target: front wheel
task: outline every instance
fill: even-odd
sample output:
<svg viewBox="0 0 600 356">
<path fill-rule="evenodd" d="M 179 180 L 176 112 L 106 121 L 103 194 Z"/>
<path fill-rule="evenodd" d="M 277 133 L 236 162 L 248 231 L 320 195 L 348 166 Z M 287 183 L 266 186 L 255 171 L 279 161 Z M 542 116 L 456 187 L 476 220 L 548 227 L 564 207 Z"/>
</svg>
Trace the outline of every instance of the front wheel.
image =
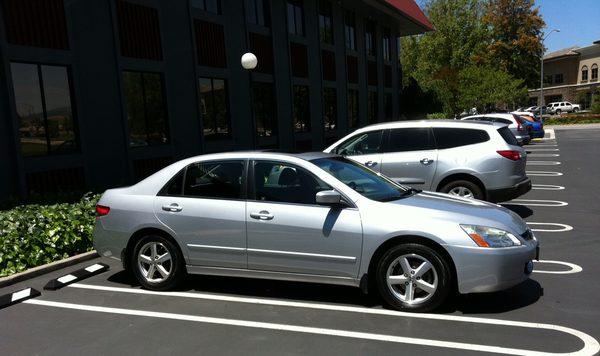
<svg viewBox="0 0 600 356">
<path fill-rule="evenodd" d="M 152 290 L 163 291 L 175 288 L 182 280 L 185 275 L 185 268 L 183 264 L 183 257 L 180 252 L 178 247 L 171 241 L 163 236 L 153 235 L 148 235 L 140 239 L 133 248 L 130 258 L 130 268 L 137 280 L 143 288 Z"/>
<path fill-rule="evenodd" d="M 377 286 L 381 296 L 387 304 L 398 310 L 420 312 L 428 312 L 440 306 L 446 299 L 451 289 L 452 279 L 448 265 L 442 256 L 434 250 L 424 245 L 410 243 L 395 246 L 385 253 L 379 262 L 376 273 Z"/>
<path fill-rule="evenodd" d="M 479 186 L 472 182 L 465 180 L 458 180 L 449 183 L 443 186 L 440 190 L 441 192 L 449 194 L 466 198 L 473 198 L 482 200 L 485 198 L 483 192 Z"/>
<path fill-rule="evenodd" d="M 563 112 L 559 109 L 557 109 L 555 112 L 556 115 L 559 115 Z"/>
</svg>

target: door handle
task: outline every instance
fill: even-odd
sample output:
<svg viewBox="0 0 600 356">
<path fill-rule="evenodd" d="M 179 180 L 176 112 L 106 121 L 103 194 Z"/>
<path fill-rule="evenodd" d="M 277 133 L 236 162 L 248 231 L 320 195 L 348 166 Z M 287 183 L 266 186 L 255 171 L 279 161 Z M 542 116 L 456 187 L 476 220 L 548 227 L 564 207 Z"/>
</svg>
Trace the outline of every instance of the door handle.
<svg viewBox="0 0 600 356">
<path fill-rule="evenodd" d="M 262 220 L 272 220 L 274 217 L 274 215 L 269 213 L 269 212 L 264 210 L 257 213 L 250 213 L 250 217 L 255 219 Z"/>
<path fill-rule="evenodd" d="M 432 161 L 434 160 L 431 160 L 427 158 L 424 158 L 420 160 L 420 163 L 424 165 L 428 165 L 434 162 Z"/>
<path fill-rule="evenodd" d="M 368 161 L 364 163 L 366 164 L 365 165 L 368 167 L 373 167 L 378 164 L 376 163 L 378 162 L 372 161 Z"/>
<path fill-rule="evenodd" d="M 172 212 L 178 212 L 182 211 L 183 208 L 178 205 L 179 204 L 173 203 L 169 205 L 164 205 L 162 206 L 162 210 Z"/>
</svg>

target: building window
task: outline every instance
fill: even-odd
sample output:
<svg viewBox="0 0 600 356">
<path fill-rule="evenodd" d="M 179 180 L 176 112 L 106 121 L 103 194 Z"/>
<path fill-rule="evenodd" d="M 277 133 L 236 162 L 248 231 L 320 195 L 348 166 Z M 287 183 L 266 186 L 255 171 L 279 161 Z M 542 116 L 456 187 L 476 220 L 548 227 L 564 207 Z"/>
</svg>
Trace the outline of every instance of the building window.
<svg viewBox="0 0 600 356">
<path fill-rule="evenodd" d="M 68 67 L 33 64 L 17 63 L 11 63 L 11 71 L 17 117 L 19 122 L 19 134 L 21 153 L 25 156 L 34 156 L 74 152 L 78 151 L 78 143 L 75 134 L 76 130 L 73 115 L 71 99 L 71 88 Z"/>
<path fill-rule="evenodd" d="M 304 36 L 304 21 L 303 4 L 302 0 L 287 0 L 287 11 L 288 29 L 289 33 L 301 36 Z"/>
<path fill-rule="evenodd" d="M 391 37 L 390 30 L 386 28 L 383 29 L 382 43 L 383 59 L 386 61 L 391 61 L 391 55 L 392 57 L 391 50 Z"/>
<path fill-rule="evenodd" d="M 553 75 L 549 74 L 550 75 L 544 75 L 544 85 L 551 85 L 553 82 Z"/>
<path fill-rule="evenodd" d="M 4 0 L 0 2 L 0 9 L 4 19 L 7 41 L 11 44 L 63 50 L 69 50 L 68 37 L 64 5 L 63 0 L 45 0 L 41 2 L 37 0 Z"/>
<path fill-rule="evenodd" d="M 319 0 L 319 20 L 320 38 L 322 42 L 329 44 L 334 44 L 334 38 L 332 22 L 332 6 L 330 1 L 326 0 Z"/>
<path fill-rule="evenodd" d="M 310 108 L 309 91 L 308 86 L 298 85 L 293 85 L 293 116 L 294 132 L 309 132 L 311 127 L 310 112 Z"/>
<path fill-rule="evenodd" d="M 246 18 L 247 22 L 250 23 L 267 27 L 270 27 L 270 17 L 269 0 L 245 0 L 245 4 Z"/>
<path fill-rule="evenodd" d="M 348 82 L 353 83 L 358 83 L 358 58 L 352 55 L 347 55 L 346 58 L 347 74 L 347 78 Z"/>
<path fill-rule="evenodd" d="M 154 8 L 131 3 L 121 0 L 117 2 L 117 8 L 118 27 L 121 55 L 125 57 L 154 60 L 162 60 L 162 51 L 158 11 Z"/>
<path fill-rule="evenodd" d="M 385 121 L 392 121 L 393 119 L 393 96 L 391 93 L 387 93 L 385 94 L 384 95 L 384 101 L 385 117 Z"/>
<path fill-rule="evenodd" d="M 345 34 L 346 48 L 350 50 L 356 50 L 356 34 L 355 17 L 354 12 L 346 11 L 345 16 Z"/>
<path fill-rule="evenodd" d="M 581 80 L 582 82 L 586 82 L 588 79 L 588 68 L 587 66 L 583 66 L 581 72 Z"/>
<path fill-rule="evenodd" d="M 591 81 L 597 81 L 598 79 L 598 66 L 597 64 L 593 64 L 591 67 Z"/>
<path fill-rule="evenodd" d="M 195 35 L 198 64 L 204 66 L 223 68 L 227 67 L 224 33 L 223 26 L 219 24 L 198 20 L 194 20 Z"/>
<path fill-rule="evenodd" d="M 321 57 L 322 65 L 322 70 L 323 80 L 330 81 L 335 81 L 336 79 L 335 53 L 331 51 L 326 50 L 322 50 L 322 59 Z"/>
<path fill-rule="evenodd" d="M 307 78 L 309 77 L 308 59 L 307 47 L 305 45 L 293 42 L 290 42 L 290 54 L 291 60 L 292 74 L 294 77 Z"/>
<path fill-rule="evenodd" d="M 272 37 L 254 33 L 250 33 L 249 36 L 250 42 L 250 46 L 251 50 L 259 59 L 257 67 L 254 71 L 269 74 L 273 73 L 273 69 L 274 63 L 272 42 L 271 38 Z"/>
<path fill-rule="evenodd" d="M 358 90 L 351 89 L 348 90 L 347 105 L 348 127 L 353 128 L 357 127 L 359 123 L 359 94 Z"/>
<path fill-rule="evenodd" d="M 557 74 L 555 74 L 554 79 L 554 83 L 557 84 L 562 84 L 563 82 L 563 74 L 561 73 Z"/>
<path fill-rule="evenodd" d="M 378 96 L 376 91 L 369 91 L 368 93 L 367 114 L 368 123 L 370 124 L 378 122 L 377 121 L 378 107 Z"/>
<path fill-rule="evenodd" d="M 377 62 L 372 60 L 368 60 L 370 61 L 367 61 L 367 79 L 368 85 L 373 86 L 379 85 L 378 84 L 378 83 Z"/>
<path fill-rule="evenodd" d="M 210 138 L 230 137 L 231 133 L 231 128 L 228 107 L 228 94 L 227 83 L 224 79 L 204 78 L 199 78 L 199 96 L 200 109 L 203 121 L 203 133 L 205 137 Z"/>
<path fill-rule="evenodd" d="M 277 135 L 277 126 L 276 107 L 273 84 L 269 83 L 254 82 L 252 85 L 253 105 L 255 120 L 256 134 L 261 137 L 268 137 Z"/>
<path fill-rule="evenodd" d="M 191 0 L 191 6 L 195 8 L 215 14 L 220 14 L 222 13 L 221 2 L 220 0 Z"/>
<path fill-rule="evenodd" d="M 323 117 L 324 127 L 325 131 L 331 131 L 337 129 L 337 96 L 335 88 L 323 88 Z"/>
<path fill-rule="evenodd" d="M 365 49 L 368 56 L 376 56 L 376 45 L 375 41 L 376 33 L 376 26 L 374 22 L 372 21 L 368 21 L 367 19 L 366 23 L 365 32 Z"/>
<path fill-rule="evenodd" d="M 131 147 L 155 145 L 169 143 L 169 138 L 167 116 L 164 100 L 163 85 L 163 80 L 162 75 L 158 73 L 125 71 L 123 73 L 123 87 L 127 120 L 129 128 L 129 143 Z"/>
</svg>

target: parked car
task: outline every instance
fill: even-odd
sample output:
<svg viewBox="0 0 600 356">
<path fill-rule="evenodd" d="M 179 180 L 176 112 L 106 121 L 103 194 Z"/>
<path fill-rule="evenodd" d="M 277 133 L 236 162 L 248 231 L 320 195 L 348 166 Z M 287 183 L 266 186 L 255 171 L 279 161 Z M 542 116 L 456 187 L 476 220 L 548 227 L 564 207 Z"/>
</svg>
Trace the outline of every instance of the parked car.
<svg viewBox="0 0 600 356">
<path fill-rule="evenodd" d="M 545 136 L 545 132 L 541 118 L 535 116 L 533 113 L 525 111 L 526 112 L 518 112 L 516 111 L 511 113 L 517 115 L 526 120 L 525 121 L 525 126 L 531 126 L 531 130 L 528 130 L 531 138 L 542 138 Z"/>
<path fill-rule="evenodd" d="M 526 108 L 522 111 L 533 112 L 534 112 L 538 110 L 540 108 L 537 106 L 531 106 Z M 519 109 L 518 111 L 520 111 Z"/>
<path fill-rule="evenodd" d="M 324 151 L 339 154 L 349 158 L 389 177 L 396 182 L 417 188 L 496 202 L 510 200 L 525 193 L 531 189 L 531 183 L 525 172 L 526 154 L 506 125 L 476 122 L 466 122 L 451 120 L 427 120 L 423 121 L 402 121 L 373 125 L 357 130 L 336 142 Z"/>
<path fill-rule="evenodd" d="M 101 256 L 120 259 L 144 289 L 171 290 L 182 280 L 186 273 L 285 280 L 346 285 L 379 292 L 387 304 L 399 310 L 430 311 L 444 302 L 452 291 L 475 293 L 497 291 L 516 285 L 527 279 L 533 268 L 532 260 L 537 258 L 538 242 L 524 221 L 512 211 L 494 204 L 437 193 L 425 193 L 402 186 L 353 161 L 327 153 L 289 154 L 262 152 L 238 152 L 194 157 L 174 163 L 131 187 L 107 190 L 99 200 L 93 244 Z"/>
<path fill-rule="evenodd" d="M 559 115 L 562 113 L 575 112 L 577 112 L 581 110 L 580 105 L 576 104 L 573 104 L 567 101 L 562 101 L 560 102 L 554 102 L 547 105 L 547 106 L 549 113 L 551 113 Z"/>
<path fill-rule="evenodd" d="M 491 113 L 487 114 L 475 115 L 462 118 L 463 121 L 479 121 L 506 124 L 517 140 L 519 145 L 524 145 L 529 144 L 531 140 L 531 136 L 530 131 L 534 129 L 526 124 L 526 120 L 519 116 L 509 113 Z"/>
</svg>

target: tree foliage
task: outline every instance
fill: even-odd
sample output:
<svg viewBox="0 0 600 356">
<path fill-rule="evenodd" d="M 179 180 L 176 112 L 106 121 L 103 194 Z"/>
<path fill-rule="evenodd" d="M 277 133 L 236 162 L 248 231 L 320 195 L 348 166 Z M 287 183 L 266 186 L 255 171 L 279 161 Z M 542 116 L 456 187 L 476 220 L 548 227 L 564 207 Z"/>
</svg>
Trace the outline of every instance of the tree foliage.
<svg viewBox="0 0 600 356">
<path fill-rule="evenodd" d="M 455 116 L 464 110 L 473 107 L 488 107 L 501 102 L 510 103 L 518 101 L 525 95 L 524 85 L 531 78 L 537 77 L 537 63 L 541 49 L 539 36 L 543 22 L 529 0 L 429 0 L 424 8 L 436 30 L 422 35 L 403 38 L 401 42 L 401 60 L 405 74 L 404 81 L 406 85 L 413 78 L 425 92 L 431 92 L 442 103 L 445 114 L 449 117 Z M 475 93 L 475 88 L 486 91 L 479 94 Z M 511 90 L 492 87 L 501 85 Z M 473 98 L 486 101 L 481 103 L 475 102 Z M 512 18 L 498 18 L 508 16 Z"/>
</svg>

